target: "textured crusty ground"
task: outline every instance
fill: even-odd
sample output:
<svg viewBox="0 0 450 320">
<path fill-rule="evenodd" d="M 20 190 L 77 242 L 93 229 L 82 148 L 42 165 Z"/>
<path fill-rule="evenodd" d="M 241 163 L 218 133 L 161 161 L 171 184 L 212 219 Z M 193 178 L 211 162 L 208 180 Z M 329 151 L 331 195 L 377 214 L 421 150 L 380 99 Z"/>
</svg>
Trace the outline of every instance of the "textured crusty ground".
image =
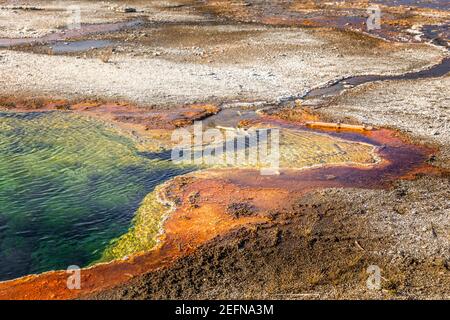
<svg viewBox="0 0 450 320">
<path fill-rule="evenodd" d="M 449 298 L 450 271 L 450 222 L 448 218 L 450 211 L 450 182 L 448 177 L 434 178 L 424 177 L 414 181 L 400 181 L 390 190 L 331 189 L 315 192 L 299 200 L 289 212 L 281 212 L 275 224 L 269 224 L 250 230 L 242 229 L 216 239 L 203 247 L 194 254 L 180 260 L 171 267 L 136 278 L 121 286 L 89 298 L 104 299 L 184 299 L 250 298 L 257 299 L 371 298 L 398 299 Z M 368 275 L 366 270 L 370 264 L 381 267 L 382 290 L 369 290 L 366 285 Z"/>
<path fill-rule="evenodd" d="M 172 8 L 178 3 L 167 1 L 146 2 L 135 1 L 128 4 L 138 9 L 137 13 L 124 13 L 116 10 L 125 6 L 123 1 L 110 2 L 76 1 L 82 8 L 82 23 L 121 21 L 133 18 L 142 18 L 145 22 L 143 27 L 109 35 L 85 36 L 89 38 L 117 40 L 121 42 L 106 63 L 102 61 L 107 49 L 86 53 L 59 55 L 38 54 L 30 52 L 34 48 L 19 48 L 23 51 L 0 49 L 0 94 L 32 95 L 71 98 L 82 96 L 92 98 L 119 99 L 150 105 L 179 104 L 199 102 L 220 102 L 232 100 L 264 100 L 275 102 L 281 98 L 297 96 L 316 86 L 344 76 L 366 74 L 396 74 L 427 67 L 439 61 L 445 55 L 440 49 L 426 45 L 394 44 L 351 33 L 327 29 L 309 30 L 297 28 L 224 23 L 189 7 Z M 46 10 L 0 9 L 4 19 L 0 19 L 0 24 L 5 36 L 14 36 L 10 30 L 21 30 L 16 24 L 37 23 L 36 29 L 41 34 L 47 33 L 58 27 L 63 27 L 67 20 L 66 5 L 72 3 L 29 1 L 32 5 Z M 30 36 L 25 30 L 19 37 Z"/>
<path fill-rule="evenodd" d="M 352 37 L 336 34 L 342 41 L 330 47 L 331 41 L 325 41 L 311 32 L 298 29 L 281 29 L 266 27 L 258 37 L 247 36 L 240 41 L 234 42 L 236 54 L 234 63 L 208 64 L 195 62 L 188 58 L 185 62 L 174 61 L 170 57 L 145 55 L 135 56 L 126 52 L 113 55 L 108 64 L 94 58 L 79 59 L 75 56 L 60 56 L 0 50 L 0 93 L 9 93 L 67 97 L 86 96 L 91 98 L 122 99 L 144 104 L 173 104 L 240 99 L 245 100 L 262 100 L 275 101 L 281 97 L 295 96 L 315 86 L 346 75 L 400 73 L 429 66 L 442 58 L 442 51 L 432 47 L 423 45 L 395 45 L 375 44 L 374 52 L 362 48 L 358 50 L 348 50 L 354 45 Z M 211 27 L 199 28 L 199 32 L 209 32 Z M 221 32 L 228 32 L 226 27 Z"/>
<path fill-rule="evenodd" d="M 2 0 L 0 3 L 0 38 L 33 38 L 59 31 L 70 23 L 71 12 L 71 8 L 80 7 L 81 23 L 85 24 L 108 23 L 122 21 L 126 19 L 131 19 L 144 18 L 153 22 L 200 21 L 206 19 L 202 15 L 197 14 L 188 8 L 176 8 L 179 3 L 175 1 L 150 1 L 140 0 L 118 1 L 43 0 L 34 0 L 20 1 Z M 126 13 L 124 8 L 134 8 L 137 12 Z"/>
</svg>

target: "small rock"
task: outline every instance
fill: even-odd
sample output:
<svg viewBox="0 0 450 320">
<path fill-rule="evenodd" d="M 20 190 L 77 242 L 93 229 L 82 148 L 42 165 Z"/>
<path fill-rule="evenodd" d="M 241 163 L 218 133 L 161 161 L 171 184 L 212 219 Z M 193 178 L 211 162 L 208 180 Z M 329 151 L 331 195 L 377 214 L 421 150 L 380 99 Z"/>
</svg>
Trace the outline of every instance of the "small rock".
<svg viewBox="0 0 450 320">
<path fill-rule="evenodd" d="M 130 7 L 126 7 L 122 10 L 126 13 L 133 13 L 137 12 L 136 8 Z"/>
</svg>

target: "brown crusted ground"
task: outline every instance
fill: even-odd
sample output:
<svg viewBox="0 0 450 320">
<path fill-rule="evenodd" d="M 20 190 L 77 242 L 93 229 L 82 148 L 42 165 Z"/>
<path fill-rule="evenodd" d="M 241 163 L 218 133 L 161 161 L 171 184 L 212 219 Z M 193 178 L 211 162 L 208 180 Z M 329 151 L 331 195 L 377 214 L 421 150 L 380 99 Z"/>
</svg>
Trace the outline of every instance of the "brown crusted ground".
<svg viewBox="0 0 450 320">
<path fill-rule="evenodd" d="M 425 177 L 416 182 L 400 182 L 391 190 L 352 190 L 351 194 L 347 191 L 332 189 L 312 193 L 305 197 L 298 198 L 291 208 L 281 211 L 273 222 L 260 225 L 252 229 L 240 229 L 214 239 L 189 256 L 181 259 L 168 268 L 146 274 L 116 288 L 102 292 L 90 297 L 98 299 L 259 299 L 370 298 L 448 298 L 448 289 L 450 284 L 448 252 L 430 249 L 428 254 L 420 255 L 413 250 L 403 249 L 398 244 L 410 233 L 417 233 L 411 229 L 401 228 L 401 223 L 392 224 L 398 228 L 397 234 L 388 228 L 379 230 L 374 227 L 391 211 L 398 220 L 408 220 L 400 213 L 394 213 L 397 207 L 403 205 L 416 208 L 415 219 L 422 219 L 427 216 L 442 217 L 443 212 L 438 209 L 427 210 L 427 201 L 413 195 L 417 192 L 425 192 L 433 198 L 445 199 L 450 196 L 448 178 L 431 178 Z M 382 289 L 378 291 L 366 289 L 367 271 L 369 265 L 378 265 L 382 270 Z M 437 225 L 420 233 L 432 238 L 431 243 L 445 243 L 445 226 Z"/>
</svg>

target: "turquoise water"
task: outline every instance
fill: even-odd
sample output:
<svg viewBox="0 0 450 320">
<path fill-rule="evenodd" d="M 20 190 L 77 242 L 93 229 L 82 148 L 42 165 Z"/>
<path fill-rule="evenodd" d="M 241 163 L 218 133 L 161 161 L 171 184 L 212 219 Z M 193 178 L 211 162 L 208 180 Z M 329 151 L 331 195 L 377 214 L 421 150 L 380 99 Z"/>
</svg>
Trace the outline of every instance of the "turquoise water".
<svg viewBox="0 0 450 320">
<path fill-rule="evenodd" d="M 184 173 L 185 169 L 175 167 L 169 162 L 150 158 L 136 149 L 134 141 L 100 122 L 69 113 L 59 112 L 44 113 L 0 113 L 0 281 L 28 274 L 66 268 L 70 265 L 85 266 L 101 258 L 104 250 L 112 240 L 127 232 L 134 214 L 142 200 L 157 185 L 173 176 Z"/>
</svg>

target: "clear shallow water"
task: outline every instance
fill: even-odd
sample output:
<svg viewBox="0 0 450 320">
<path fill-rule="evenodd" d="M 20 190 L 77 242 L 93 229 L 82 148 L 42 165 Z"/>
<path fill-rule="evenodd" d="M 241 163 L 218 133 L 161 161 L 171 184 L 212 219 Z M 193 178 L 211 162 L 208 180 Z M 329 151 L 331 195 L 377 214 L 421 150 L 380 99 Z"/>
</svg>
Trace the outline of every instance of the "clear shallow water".
<svg viewBox="0 0 450 320">
<path fill-rule="evenodd" d="M 53 53 L 59 54 L 64 53 L 71 53 L 90 50 L 91 49 L 95 49 L 104 48 L 112 46 L 114 42 L 107 40 L 82 40 L 83 41 L 60 42 L 62 41 L 51 44 L 49 48 L 51 49 Z"/>
<path fill-rule="evenodd" d="M 170 162 L 153 159 L 141 153 L 136 149 L 133 141 L 99 122 L 73 114 L 60 112 L 40 113 L 0 113 L 0 281 L 32 273 L 38 273 L 54 269 L 64 269 L 71 265 L 85 266 L 99 259 L 112 240 L 127 232 L 135 212 L 144 198 L 157 185 L 171 177 L 187 171 L 174 167 Z"/>
</svg>

